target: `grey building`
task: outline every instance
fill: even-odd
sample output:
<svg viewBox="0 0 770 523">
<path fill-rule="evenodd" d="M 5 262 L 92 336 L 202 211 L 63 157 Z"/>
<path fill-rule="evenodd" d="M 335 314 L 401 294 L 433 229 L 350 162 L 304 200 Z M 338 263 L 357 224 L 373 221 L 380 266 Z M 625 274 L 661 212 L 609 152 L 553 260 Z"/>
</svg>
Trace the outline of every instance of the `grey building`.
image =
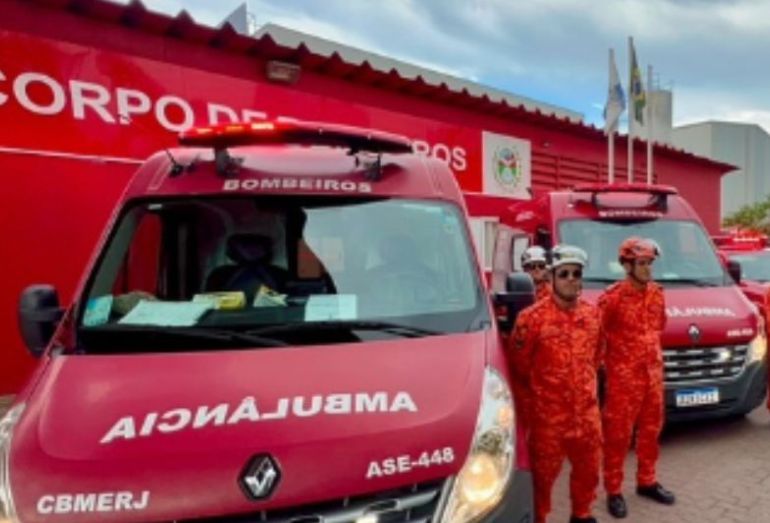
<svg viewBox="0 0 770 523">
<path fill-rule="evenodd" d="M 727 174 L 722 178 L 721 191 L 721 216 L 724 217 L 735 212 L 743 206 L 764 200 L 770 193 L 770 136 L 763 128 L 756 124 L 726 122 L 722 121 L 707 121 L 673 128 L 673 144 L 695 154 L 737 166 L 738 170 Z"/>
<path fill-rule="evenodd" d="M 646 140 L 651 135 L 653 142 L 664 144 L 671 145 L 673 140 L 672 138 L 673 128 L 672 122 L 673 94 L 671 90 L 656 88 L 646 92 L 647 103 L 644 117 L 644 121 L 641 125 L 633 119 L 630 119 L 631 126 L 635 139 L 640 138 Z"/>
</svg>

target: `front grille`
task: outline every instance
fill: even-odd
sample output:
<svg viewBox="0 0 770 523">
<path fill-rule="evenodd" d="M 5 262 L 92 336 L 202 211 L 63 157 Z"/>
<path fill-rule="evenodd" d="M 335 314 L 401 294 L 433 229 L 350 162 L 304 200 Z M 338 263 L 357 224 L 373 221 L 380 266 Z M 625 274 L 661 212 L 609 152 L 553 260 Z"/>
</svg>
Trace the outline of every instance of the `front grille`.
<svg viewBox="0 0 770 523">
<path fill-rule="evenodd" d="M 185 522 L 206 523 L 351 523 L 372 521 L 379 523 L 430 523 L 437 509 L 444 482 L 443 480 L 391 490 L 310 505 L 265 511 L 242 515 L 225 516 L 207 519 L 184 520 Z"/>
<path fill-rule="evenodd" d="M 730 378 L 738 375 L 744 367 L 748 351 L 748 345 L 736 345 L 734 346 L 721 346 L 684 349 L 665 349 L 663 352 L 666 383 L 676 384 L 681 382 Z"/>
</svg>

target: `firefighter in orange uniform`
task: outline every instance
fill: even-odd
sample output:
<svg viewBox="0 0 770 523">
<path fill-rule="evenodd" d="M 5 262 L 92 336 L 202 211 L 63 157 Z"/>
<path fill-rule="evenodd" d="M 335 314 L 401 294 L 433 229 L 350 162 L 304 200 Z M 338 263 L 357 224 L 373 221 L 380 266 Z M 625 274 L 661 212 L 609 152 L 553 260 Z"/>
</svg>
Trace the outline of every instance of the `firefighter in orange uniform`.
<svg viewBox="0 0 770 523">
<path fill-rule="evenodd" d="M 600 326 L 597 309 L 579 298 L 582 287 L 582 271 L 587 262 L 587 254 L 579 248 L 563 245 L 552 250 L 552 294 L 524 310 L 518 317 L 508 348 L 514 378 L 526 387 L 530 405 L 528 415 L 530 426 L 528 441 L 534 479 L 536 523 L 544 523 L 551 508 L 551 491 L 566 456 L 572 464 L 570 483 L 572 510 L 571 523 L 596 523 L 590 512 L 599 481 L 601 460 L 601 421 L 596 391 L 597 368 L 600 360 Z"/>
<path fill-rule="evenodd" d="M 626 518 L 627 508 L 622 492 L 624 460 L 630 445 L 634 426 L 637 430 L 636 449 L 638 464 L 636 481 L 638 494 L 668 505 L 675 503 L 675 496 L 656 481 L 656 464 L 659 454 L 658 438 L 664 421 L 664 371 L 660 337 L 666 322 L 663 289 L 652 281 L 652 264 L 660 254 L 660 249 L 653 240 L 632 237 L 622 242 L 619 251 L 619 260 L 626 272 L 626 279 L 607 288 L 598 301 L 603 329 L 606 336 L 605 366 L 606 370 L 606 402 L 603 410 L 604 456 L 604 478 L 608 511 L 616 518 Z"/>
<path fill-rule="evenodd" d="M 547 254 L 545 249 L 539 246 L 530 246 L 522 253 L 521 260 L 522 270 L 531 276 L 536 288 L 536 302 L 542 299 L 550 296 L 551 290 L 547 260 Z"/>
<path fill-rule="evenodd" d="M 549 270 L 547 262 L 547 252 L 543 247 L 537 246 L 530 246 L 521 254 L 521 264 L 522 270 L 532 278 L 536 290 L 535 300 L 539 301 L 544 298 L 550 297 L 551 293 L 551 283 L 549 277 Z M 528 387 L 521 381 L 513 380 L 513 391 L 514 397 L 517 407 L 517 414 L 518 418 L 525 428 L 529 428 L 529 421 L 527 415 L 529 408 L 529 400 Z"/>
</svg>

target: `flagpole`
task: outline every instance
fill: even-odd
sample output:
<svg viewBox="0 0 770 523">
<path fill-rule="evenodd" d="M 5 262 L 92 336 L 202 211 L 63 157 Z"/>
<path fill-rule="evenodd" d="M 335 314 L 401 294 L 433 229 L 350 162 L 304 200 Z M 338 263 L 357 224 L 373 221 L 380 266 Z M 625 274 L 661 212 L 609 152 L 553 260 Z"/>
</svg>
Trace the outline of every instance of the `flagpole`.
<svg viewBox="0 0 770 523">
<path fill-rule="evenodd" d="M 608 138 L 608 183 L 613 185 L 615 181 L 614 176 L 614 159 L 615 155 L 614 150 L 614 138 L 615 130 L 613 127 L 610 131 Z"/>
<path fill-rule="evenodd" d="M 628 183 L 633 183 L 633 121 L 635 118 L 635 102 L 633 92 L 633 62 L 632 58 L 633 52 L 633 39 L 629 35 L 628 42 L 629 76 L 628 90 L 629 94 L 628 99 L 628 130 L 627 175 L 627 179 Z"/>
<path fill-rule="evenodd" d="M 646 101 L 647 109 L 647 118 L 646 122 L 647 128 L 647 183 L 648 185 L 652 184 L 653 176 L 653 138 L 654 134 L 653 129 L 654 122 L 653 117 L 653 103 L 654 97 L 652 91 L 652 66 L 648 64 L 648 72 L 647 91 L 649 94 Z"/>
<path fill-rule="evenodd" d="M 608 183 L 613 185 L 614 181 L 614 138 L 615 130 L 614 125 L 610 127 L 608 135 Z M 612 70 L 614 63 L 614 49 L 609 49 L 609 67 L 610 77 L 612 74 Z"/>
</svg>

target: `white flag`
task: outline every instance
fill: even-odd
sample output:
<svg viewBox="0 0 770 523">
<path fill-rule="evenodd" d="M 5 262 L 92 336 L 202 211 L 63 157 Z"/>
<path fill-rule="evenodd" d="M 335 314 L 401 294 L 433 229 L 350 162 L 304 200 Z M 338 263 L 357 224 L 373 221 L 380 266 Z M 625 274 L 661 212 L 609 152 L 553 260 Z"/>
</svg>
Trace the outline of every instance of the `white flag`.
<svg viewBox="0 0 770 523">
<path fill-rule="evenodd" d="M 622 87 L 614 59 L 614 53 L 611 51 L 610 63 L 608 95 L 604 110 L 605 126 L 605 134 L 609 134 L 615 130 L 620 116 L 626 108 L 626 103 L 625 94 Z"/>
</svg>

